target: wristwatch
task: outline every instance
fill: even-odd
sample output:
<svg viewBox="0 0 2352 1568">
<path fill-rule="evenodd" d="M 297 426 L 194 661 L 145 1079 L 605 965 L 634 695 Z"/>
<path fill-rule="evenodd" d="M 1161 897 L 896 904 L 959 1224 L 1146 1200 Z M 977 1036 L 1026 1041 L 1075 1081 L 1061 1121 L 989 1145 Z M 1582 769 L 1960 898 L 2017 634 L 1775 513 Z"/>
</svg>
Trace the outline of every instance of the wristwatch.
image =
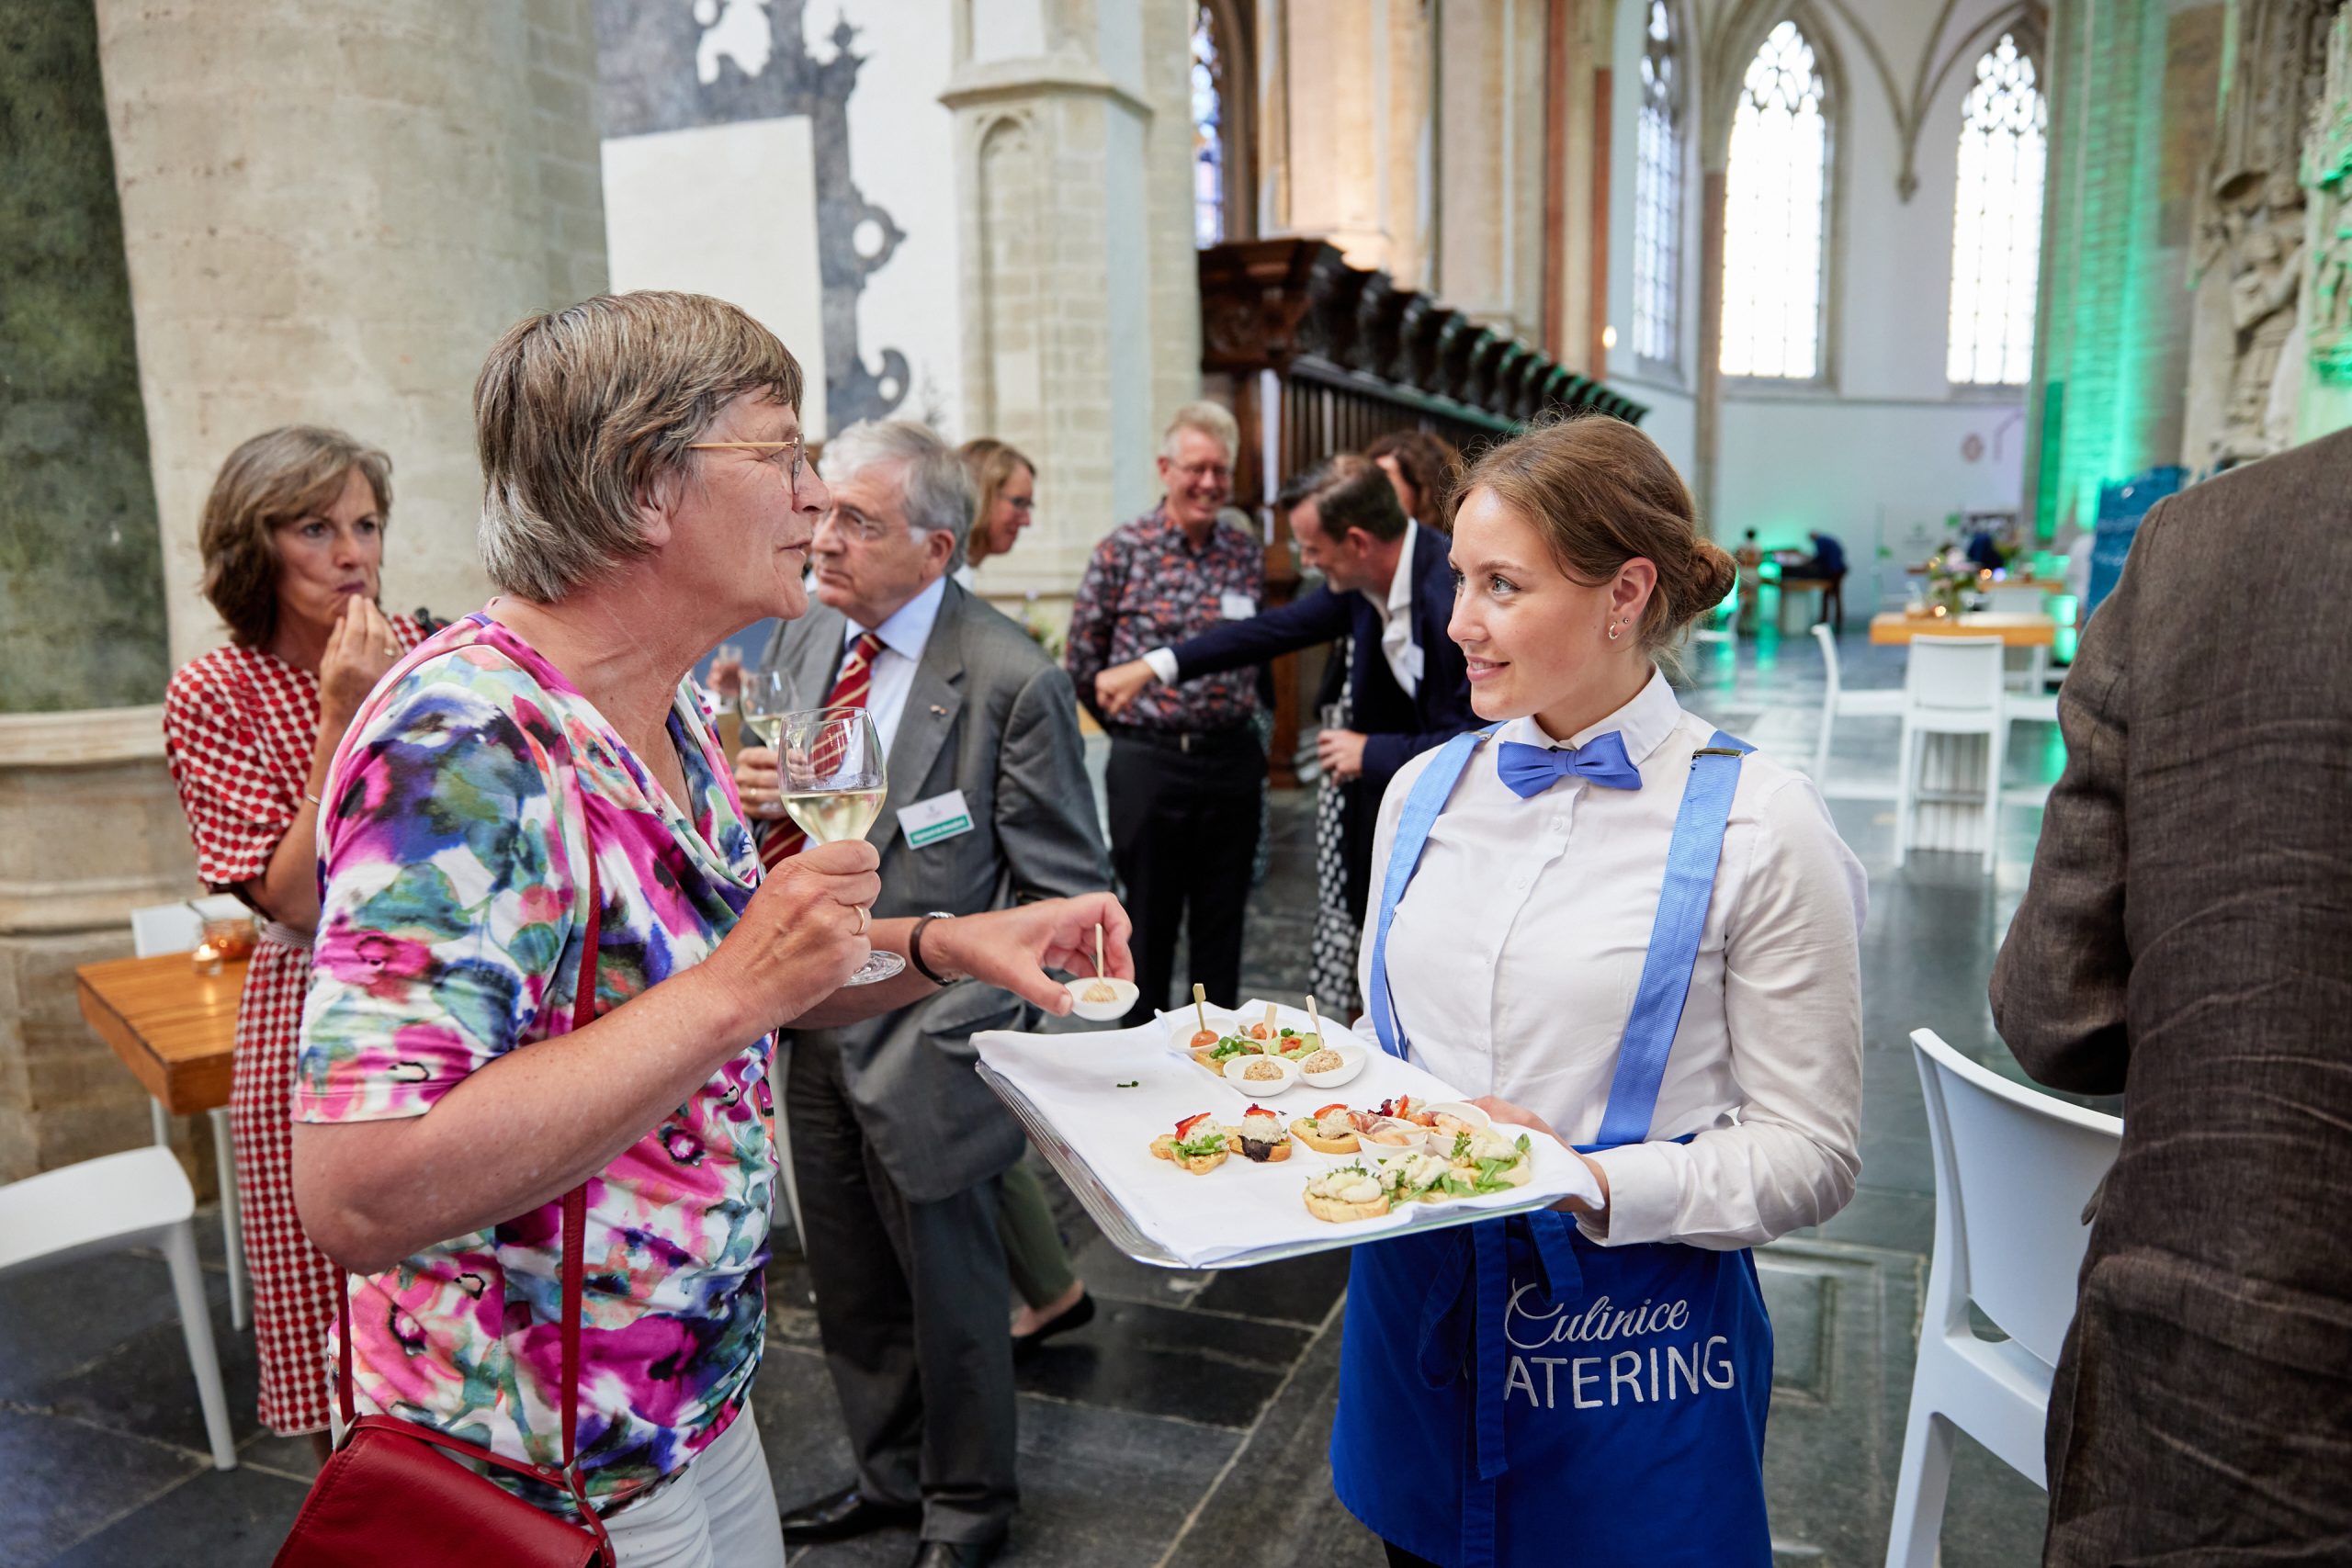
<svg viewBox="0 0 2352 1568">
<path fill-rule="evenodd" d="M 952 911 L 935 910 L 922 915 L 912 927 L 908 944 L 908 958 L 919 974 L 937 986 L 946 987 L 966 976 L 950 976 L 942 975 L 926 963 L 922 953 L 922 941 L 925 928 L 934 920 L 955 919 Z"/>
</svg>

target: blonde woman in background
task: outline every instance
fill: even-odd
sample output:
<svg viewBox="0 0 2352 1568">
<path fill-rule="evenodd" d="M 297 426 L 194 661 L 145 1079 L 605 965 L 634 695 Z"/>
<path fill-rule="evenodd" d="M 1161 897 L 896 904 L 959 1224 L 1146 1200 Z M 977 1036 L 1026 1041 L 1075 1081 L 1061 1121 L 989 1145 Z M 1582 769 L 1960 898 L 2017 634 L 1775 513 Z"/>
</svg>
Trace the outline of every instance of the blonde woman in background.
<svg viewBox="0 0 2352 1568">
<path fill-rule="evenodd" d="M 973 589 L 976 569 L 987 558 L 1009 553 L 1033 520 L 1036 473 L 1035 465 L 1016 448 L 992 437 L 980 437 L 966 443 L 958 450 L 972 479 L 978 498 L 964 565 L 954 574 L 959 585 Z"/>
</svg>

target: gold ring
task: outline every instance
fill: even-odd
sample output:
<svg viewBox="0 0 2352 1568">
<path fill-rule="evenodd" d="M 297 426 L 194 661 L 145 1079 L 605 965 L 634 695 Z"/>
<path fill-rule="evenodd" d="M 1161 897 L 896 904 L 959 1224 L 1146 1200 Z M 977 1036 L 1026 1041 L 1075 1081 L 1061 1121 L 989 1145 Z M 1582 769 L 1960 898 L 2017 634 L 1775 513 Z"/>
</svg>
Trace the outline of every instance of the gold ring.
<svg viewBox="0 0 2352 1568">
<path fill-rule="evenodd" d="M 858 907 L 856 911 L 860 919 L 860 923 L 855 933 L 862 936 L 866 934 L 870 928 L 870 912 L 865 907 Z"/>
</svg>

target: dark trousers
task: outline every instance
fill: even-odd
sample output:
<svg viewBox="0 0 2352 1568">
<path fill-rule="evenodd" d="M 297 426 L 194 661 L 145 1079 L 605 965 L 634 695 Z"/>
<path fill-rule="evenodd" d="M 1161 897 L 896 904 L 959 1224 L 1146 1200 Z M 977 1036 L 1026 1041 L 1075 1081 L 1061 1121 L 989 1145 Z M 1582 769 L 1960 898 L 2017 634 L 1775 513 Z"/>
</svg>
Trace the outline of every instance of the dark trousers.
<svg viewBox="0 0 2352 1568">
<path fill-rule="evenodd" d="M 1105 776 L 1113 860 L 1135 928 L 1133 942 L 1139 997 L 1126 1024 L 1143 1023 L 1170 1004 L 1175 946 L 1180 926 L 1188 932 L 1193 981 L 1204 986 L 1209 1001 L 1229 1007 L 1238 1004 L 1244 912 L 1259 836 L 1265 760 L 1253 731 L 1238 729 L 1209 737 L 1193 751 L 1114 735 Z"/>
<path fill-rule="evenodd" d="M 922 1505 L 925 1539 L 969 1543 L 1003 1531 L 1017 1504 L 1015 1414 L 1006 1265 L 997 1224 L 1001 1178 L 994 1177 L 937 1202 L 906 1200 L 865 1140 L 843 1084 L 838 1048 L 795 1041 L 786 1078 L 786 1115 L 821 1341 L 849 1434 L 860 1491 L 879 1501 Z"/>
<path fill-rule="evenodd" d="M 1438 1568 L 1438 1565 L 1398 1546 L 1384 1540 L 1383 1544 L 1389 1568 Z"/>
</svg>

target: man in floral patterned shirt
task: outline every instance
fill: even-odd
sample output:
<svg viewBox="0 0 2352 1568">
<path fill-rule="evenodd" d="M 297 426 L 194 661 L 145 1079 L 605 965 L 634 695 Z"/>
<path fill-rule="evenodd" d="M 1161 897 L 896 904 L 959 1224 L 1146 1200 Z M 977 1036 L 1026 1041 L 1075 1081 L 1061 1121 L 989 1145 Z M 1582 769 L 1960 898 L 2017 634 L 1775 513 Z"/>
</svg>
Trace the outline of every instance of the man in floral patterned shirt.
<svg viewBox="0 0 2352 1568">
<path fill-rule="evenodd" d="M 1094 709 L 1113 740 L 1106 784 L 1113 858 L 1135 926 L 1139 996 L 1128 1023 L 1147 1021 L 1169 1003 L 1177 931 L 1187 919 L 1193 976 L 1219 1005 L 1238 1002 L 1243 910 L 1258 840 L 1266 758 L 1253 724 L 1260 706 L 1254 671 L 1241 671 L 1146 692 L 1113 722 Z M 1247 528 L 1219 519 L 1230 498 L 1239 430 L 1228 411 L 1204 401 L 1180 409 L 1163 437 L 1157 468 L 1166 493 L 1153 512 L 1111 533 L 1091 558 L 1074 603 L 1066 662 L 1080 695 L 1091 710 L 1095 674 L 1227 621 L 1256 615 L 1263 587 L 1263 546 Z"/>
</svg>

